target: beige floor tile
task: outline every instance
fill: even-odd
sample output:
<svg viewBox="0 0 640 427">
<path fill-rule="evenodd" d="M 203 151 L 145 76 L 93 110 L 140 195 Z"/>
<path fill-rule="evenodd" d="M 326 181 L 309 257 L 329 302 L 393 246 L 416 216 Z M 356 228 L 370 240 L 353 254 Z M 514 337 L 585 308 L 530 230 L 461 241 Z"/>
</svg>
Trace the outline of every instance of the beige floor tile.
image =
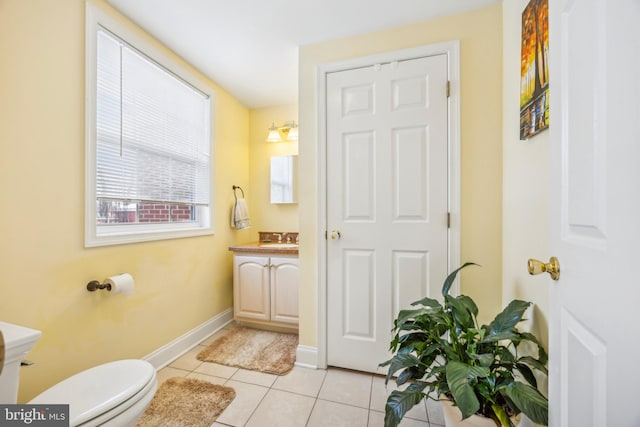
<svg viewBox="0 0 640 427">
<path fill-rule="evenodd" d="M 444 426 L 445 424 L 443 412 L 442 405 L 439 401 L 435 401 L 432 399 L 426 399 L 426 404 L 428 413 L 429 421 L 433 426 L 439 425 Z"/>
<path fill-rule="evenodd" d="M 228 379 L 232 377 L 238 370 L 238 368 L 209 362 L 205 362 L 200 365 L 194 370 L 195 372 L 207 375 L 215 376 Z"/>
<path fill-rule="evenodd" d="M 372 382 L 372 375 L 337 369 L 328 369 L 325 379 L 318 396 L 321 399 L 336 402 L 368 409 L 369 407 Z"/>
<path fill-rule="evenodd" d="M 307 427 L 367 427 L 369 411 L 366 409 L 323 400 L 317 400 L 310 417 Z"/>
<path fill-rule="evenodd" d="M 386 401 L 390 393 L 397 388 L 395 383 L 392 379 L 385 387 L 385 378 L 383 377 L 374 376 L 372 380 L 372 388 L 370 405 L 370 409 L 376 411 L 380 412 L 384 412 L 385 408 Z"/>
<path fill-rule="evenodd" d="M 225 383 L 225 385 L 234 389 L 236 393 L 236 397 L 234 399 L 218 418 L 216 422 L 232 426 L 244 426 L 254 412 L 269 390 L 268 388 L 250 384 L 230 380 Z"/>
<path fill-rule="evenodd" d="M 180 357 L 171 363 L 169 366 L 175 368 L 187 370 L 191 371 L 194 370 L 204 362 L 197 360 L 196 356 L 202 349 L 196 346 L 190 350 Z"/>
<path fill-rule="evenodd" d="M 220 416 L 213 425 L 217 427 L 261 427 L 265 426 L 320 427 L 324 426 L 367 427 L 384 427 L 384 406 L 390 392 L 396 388 L 395 382 L 391 382 L 385 388 L 384 377 L 375 375 L 334 368 L 327 370 L 313 369 L 296 366 L 286 375 L 280 376 L 253 371 L 197 360 L 196 356 L 204 348 L 220 336 L 222 330 L 201 343 L 157 373 L 159 385 L 167 379 L 173 377 L 189 377 L 226 385 L 236 390 L 236 397 Z M 444 422 L 440 403 L 429 400 L 416 406 L 407 413 L 400 426 L 405 427 L 442 427 Z"/>
<path fill-rule="evenodd" d="M 276 380 L 278 376 L 273 374 L 271 374 L 255 371 L 242 369 L 238 369 L 231 378 L 233 380 L 267 387 L 271 387 Z"/>
<path fill-rule="evenodd" d="M 283 427 L 287 426 L 296 427 L 300 427 L 304 426 L 308 420 L 315 402 L 314 398 L 309 397 L 277 390 L 271 389 L 260 404 L 251 417 L 246 425 L 248 427 Z"/>
<path fill-rule="evenodd" d="M 228 381 L 226 380 L 228 379 L 219 377 L 207 375 L 196 372 L 192 372 L 187 375 L 187 378 L 192 378 L 206 381 L 219 385 L 223 385 Z"/>
<path fill-rule="evenodd" d="M 368 427 L 384 427 L 384 413 L 376 411 L 369 411 L 369 422 Z M 430 427 L 429 423 L 425 421 L 412 419 L 408 418 L 403 418 L 398 426 L 403 427 Z M 432 424 L 431 427 L 439 427 Z"/>
<path fill-rule="evenodd" d="M 380 412 L 384 412 L 386 401 L 391 392 L 398 388 L 394 380 L 390 380 L 385 388 L 385 378 L 383 377 L 373 376 L 370 409 Z M 425 406 L 424 399 L 422 402 L 412 408 L 404 417 L 425 421 L 428 421 L 426 406 Z M 401 389 L 407 388 L 404 384 Z"/>
<path fill-rule="evenodd" d="M 326 370 L 306 368 L 295 366 L 288 374 L 278 377 L 272 387 L 276 389 L 313 397 L 317 397 L 323 382 L 326 375 Z"/>
<path fill-rule="evenodd" d="M 166 379 L 174 377 L 184 377 L 188 375 L 190 371 L 174 368 L 169 366 L 160 370 L 156 373 L 157 377 L 158 386 L 160 386 Z"/>
</svg>

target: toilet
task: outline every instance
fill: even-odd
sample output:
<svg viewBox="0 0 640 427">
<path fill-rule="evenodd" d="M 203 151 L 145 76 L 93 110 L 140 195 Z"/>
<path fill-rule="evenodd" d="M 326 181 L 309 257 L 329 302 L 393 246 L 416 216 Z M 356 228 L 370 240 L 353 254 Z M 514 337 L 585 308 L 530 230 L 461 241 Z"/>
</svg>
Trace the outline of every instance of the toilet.
<svg viewBox="0 0 640 427">
<path fill-rule="evenodd" d="M 97 426 L 108 423 L 109 427 L 132 426 L 142 414 L 151 401 L 157 389 L 156 371 L 148 361 L 133 359 L 129 359 L 106 363 L 75 374 L 46 390 L 27 403 L 32 404 L 69 404 L 69 425 L 86 427 Z M 19 379 L 20 362 L 42 334 L 38 331 L 0 321 L 0 332 L 4 335 L 5 359 L 4 367 L 0 374 L 0 403 L 16 403 Z"/>
</svg>

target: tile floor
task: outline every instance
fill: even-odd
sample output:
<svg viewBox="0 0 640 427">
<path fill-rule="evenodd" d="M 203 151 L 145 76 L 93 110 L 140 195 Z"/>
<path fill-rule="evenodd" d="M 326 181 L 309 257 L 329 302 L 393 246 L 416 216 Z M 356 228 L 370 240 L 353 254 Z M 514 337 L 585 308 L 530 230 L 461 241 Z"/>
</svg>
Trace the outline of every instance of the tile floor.
<svg viewBox="0 0 640 427">
<path fill-rule="evenodd" d="M 384 405 L 388 395 L 395 385 L 391 381 L 385 389 L 384 377 L 341 369 L 316 370 L 296 366 L 288 375 L 281 376 L 245 370 L 197 360 L 196 355 L 206 346 L 216 339 L 218 335 L 213 335 L 158 372 L 159 383 L 170 377 L 181 376 L 201 379 L 235 388 L 236 397 L 214 423 L 214 427 L 229 426 L 268 427 L 284 426 L 299 427 L 337 426 L 376 427 L 384 425 Z M 413 408 L 402 421 L 401 427 L 440 427 L 444 425 L 442 410 L 437 402 L 430 400 Z"/>
</svg>

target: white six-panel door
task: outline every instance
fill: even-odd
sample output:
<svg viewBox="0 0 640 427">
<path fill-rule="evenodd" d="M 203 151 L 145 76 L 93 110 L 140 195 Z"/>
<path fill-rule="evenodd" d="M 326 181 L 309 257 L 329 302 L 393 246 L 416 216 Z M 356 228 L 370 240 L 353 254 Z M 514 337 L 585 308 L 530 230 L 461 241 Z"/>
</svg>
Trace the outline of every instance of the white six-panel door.
<svg viewBox="0 0 640 427">
<path fill-rule="evenodd" d="M 425 296 L 439 297 L 442 281 L 447 273 L 448 150 L 447 139 L 447 90 L 448 62 L 445 54 L 331 73 L 327 75 L 327 221 L 328 228 L 327 265 L 327 361 L 329 365 L 372 372 L 382 372 L 377 365 L 391 357 L 388 350 L 394 316 L 412 302 Z"/>
<path fill-rule="evenodd" d="M 559 259 L 561 271 L 559 281 L 550 283 L 550 427 L 640 427 L 640 408 L 636 398 L 640 377 L 637 361 L 640 357 L 639 322 L 640 289 L 637 272 L 640 235 L 640 111 L 638 101 L 640 97 L 640 3 L 636 0 L 562 0 L 550 2 L 551 162 L 553 187 L 549 193 L 551 204 L 551 254 Z"/>
</svg>

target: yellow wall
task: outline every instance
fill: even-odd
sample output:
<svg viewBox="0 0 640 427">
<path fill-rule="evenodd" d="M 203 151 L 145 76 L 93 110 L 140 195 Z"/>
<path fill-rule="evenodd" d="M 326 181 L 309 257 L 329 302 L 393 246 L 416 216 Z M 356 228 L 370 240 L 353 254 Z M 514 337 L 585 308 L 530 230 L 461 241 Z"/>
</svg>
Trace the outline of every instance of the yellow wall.
<svg viewBox="0 0 640 427">
<path fill-rule="evenodd" d="M 483 266 L 463 275 L 462 292 L 473 297 L 481 308 L 481 320 L 489 320 L 500 310 L 502 286 L 502 197 L 502 17 L 500 4 L 467 13 L 333 41 L 304 46 L 300 50 L 299 100 L 300 112 L 300 168 L 306 172 L 301 175 L 300 231 L 304 238 L 300 258 L 301 275 L 300 340 L 302 345 L 317 346 L 317 329 L 318 243 L 323 231 L 318 229 L 318 180 L 317 151 L 318 120 L 317 65 L 378 53 L 457 39 L 461 44 L 461 212 L 461 261 L 476 261 Z"/>
<path fill-rule="evenodd" d="M 519 141 L 520 63 L 521 13 L 529 0 L 503 2 L 504 59 L 503 114 L 503 167 L 504 171 L 503 206 L 503 305 L 515 298 L 522 299 L 535 303 L 535 309 L 529 323 L 526 327 L 541 339 L 544 344 L 548 344 L 548 292 L 547 281 L 539 276 L 530 276 L 527 271 L 527 258 L 536 258 L 547 261 L 549 254 L 549 207 L 546 192 L 549 187 L 549 131 L 544 131 L 526 141 Z"/>
<path fill-rule="evenodd" d="M 318 228 L 317 114 L 316 69 L 318 64 L 455 39 L 461 40 L 462 261 L 472 260 L 484 266 L 464 275 L 462 291 L 475 298 L 486 321 L 513 297 L 527 298 L 540 304 L 541 318 L 546 318 L 546 293 L 530 282 L 521 264 L 529 256 L 546 256 L 545 229 L 525 231 L 529 215 L 547 215 L 544 206 L 528 204 L 520 192 L 534 181 L 543 189 L 547 184 L 533 180 L 543 174 L 547 142 L 544 134 L 529 143 L 517 142 L 517 112 L 512 107 L 502 112 L 502 27 L 504 21 L 504 103 L 517 105 L 517 80 L 520 7 L 509 2 L 473 12 L 300 48 L 300 205 L 280 206 L 268 204 L 268 157 L 296 153 L 298 144 L 268 144 L 262 141 L 270 124 L 297 119 L 296 105 L 249 110 L 212 82 L 216 95 L 216 236 L 210 236 L 90 249 L 83 248 L 84 190 L 84 0 L 1 0 L 0 5 L 0 142 L 3 151 L 0 157 L 0 242 L 0 320 L 43 330 L 43 336 L 29 356 L 37 365 L 22 371 L 20 401 L 24 401 L 66 376 L 104 361 L 146 355 L 231 306 L 231 254 L 226 250 L 230 244 L 255 240 L 258 231 L 276 229 L 290 231 L 300 231 L 304 243 L 301 249 L 301 345 L 317 345 L 317 246 L 322 233 Z M 130 297 L 88 293 L 85 289 L 86 282 L 126 271 L 136 278 L 136 292 Z M 254 227 L 234 232 L 228 226 L 233 184 L 245 188 Z M 522 239 L 533 242 L 526 254 L 516 251 Z M 117 16 L 102 0 L 95 2 Z M 504 166 L 504 210 L 501 204 Z"/>
<path fill-rule="evenodd" d="M 298 232 L 298 204 L 270 204 L 270 156 L 298 155 L 298 143 L 289 141 L 274 143 L 265 142 L 268 133 L 268 129 L 273 123 L 277 126 L 294 121 L 298 122 L 298 112 L 297 105 L 285 105 L 287 106 L 271 107 L 251 110 L 250 117 L 251 124 L 250 131 L 250 192 L 246 194 L 252 221 L 252 233 L 249 237 L 249 241 L 257 241 L 258 231 L 269 231 Z"/>
<path fill-rule="evenodd" d="M 22 371 L 19 401 L 23 402 L 59 380 L 88 367 L 114 359 L 143 357 L 230 307 L 232 302 L 232 258 L 227 248 L 239 238 L 228 226 L 232 184 L 249 185 L 249 110 L 212 82 L 216 95 L 215 162 L 216 172 L 215 217 L 216 235 L 210 236 L 87 249 L 83 248 L 84 196 L 84 21 L 85 0 L 1 0 L 0 5 L 0 181 L 0 272 L 0 320 L 42 330 L 43 336 L 28 357 L 37 364 Z M 87 281 L 121 273 L 130 272 L 136 280 L 136 290 L 132 296 L 89 293 L 85 288 Z M 100 6 L 118 17 L 103 1 L 97 1 Z"/>
</svg>

